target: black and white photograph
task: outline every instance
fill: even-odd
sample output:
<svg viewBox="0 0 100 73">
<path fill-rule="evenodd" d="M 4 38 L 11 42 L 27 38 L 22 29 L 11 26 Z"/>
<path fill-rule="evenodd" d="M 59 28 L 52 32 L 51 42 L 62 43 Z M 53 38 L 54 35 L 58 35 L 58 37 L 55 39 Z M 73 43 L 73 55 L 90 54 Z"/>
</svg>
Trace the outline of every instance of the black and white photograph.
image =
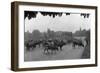
<svg viewBox="0 0 100 73">
<path fill-rule="evenodd" d="M 89 59 L 90 57 L 90 34 L 91 30 L 90 28 L 91 22 L 90 24 L 91 18 L 90 19 L 91 15 L 90 13 L 83 13 L 65 12 L 53 12 L 35 11 L 24 11 L 24 27 L 25 25 L 24 32 L 24 61 L 36 61 L 59 60 L 79 59 Z"/>
<path fill-rule="evenodd" d="M 11 61 L 12 69 L 13 70 L 17 71 L 32 70 L 37 70 L 50 69 L 67 68 L 82 67 L 97 66 L 97 7 L 95 6 L 87 6 L 77 5 L 57 4 L 41 3 L 21 2 L 15 2 L 13 3 L 12 4 L 12 29 L 12 44 L 11 57 L 12 63 Z"/>
</svg>

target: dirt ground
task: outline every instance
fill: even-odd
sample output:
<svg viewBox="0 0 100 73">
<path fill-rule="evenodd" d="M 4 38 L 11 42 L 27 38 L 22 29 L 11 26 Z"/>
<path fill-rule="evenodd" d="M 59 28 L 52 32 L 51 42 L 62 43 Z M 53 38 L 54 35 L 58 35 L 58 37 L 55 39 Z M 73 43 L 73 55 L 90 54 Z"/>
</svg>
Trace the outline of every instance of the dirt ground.
<svg viewBox="0 0 100 73">
<path fill-rule="evenodd" d="M 39 48 L 38 45 L 34 50 L 28 51 L 27 52 L 25 48 L 24 55 L 24 61 L 41 61 L 54 60 L 61 60 L 74 59 L 81 59 L 83 55 L 83 53 L 86 48 L 80 47 L 78 46 L 74 47 L 76 48 L 72 47 L 72 44 L 68 44 L 62 47 L 62 51 L 56 51 L 56 53 L 50 54 L 44 54 L 44 48 L 42 47 Z"/>
</svg>

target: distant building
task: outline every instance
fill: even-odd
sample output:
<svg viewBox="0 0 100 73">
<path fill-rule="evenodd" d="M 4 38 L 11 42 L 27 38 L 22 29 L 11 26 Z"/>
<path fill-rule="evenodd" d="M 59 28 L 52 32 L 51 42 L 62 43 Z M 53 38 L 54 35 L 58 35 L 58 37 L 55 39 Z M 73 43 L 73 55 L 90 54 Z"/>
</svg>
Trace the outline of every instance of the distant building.
<svg viewBox="0 0 100 73">
<path fill-rule="evenodd" d="M 72 37 L 72 32 L 62 32 L 62 36 L 68 36 Z"/>
<path fill-rule="evenodd" d="M 80 27 L 80 30 L 79 30 L 74 33 L 74 36 L 86 36 L 87 30 L 83 29 L 82 31 Z"/>
<path fill-rule="evenodd" d="M 83 39 L 88 38 L 89 40 L 90 36 L 90 28 L 89 30 L 83 29 L 84 30 L 79 29 L 81 30 L 77 31 L 73 34 L 73 38 L 78 39 Z"/>
<path fill-rule="evenodd" d="M 68 31 L 62 33 L 62 38 L 68 40 L 72 39 L 72 32 L 66 32 Z"/>
</svg>

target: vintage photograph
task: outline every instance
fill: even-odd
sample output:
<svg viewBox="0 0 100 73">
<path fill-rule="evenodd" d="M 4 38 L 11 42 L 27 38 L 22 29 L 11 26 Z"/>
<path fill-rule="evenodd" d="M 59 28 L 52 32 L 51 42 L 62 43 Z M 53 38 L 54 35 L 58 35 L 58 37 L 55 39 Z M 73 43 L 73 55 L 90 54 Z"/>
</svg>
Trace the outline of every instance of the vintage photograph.
<svg viewBox="0 0 100 73">
<path fill-rule="evenodd" d="M 24 11 L 24 60 L 25 62 L 34 61 L 42 61 L 59 60 L 65 60 L 82 59 L 89 59 L 91 57 L 90 54 L 90 45 L 91 47 L 90 41 L 90 37 L 91 29 L 90 27 L 91 23 L 90 24 L 91 19 L 91 15 L 90 13 L 86 13 L 64 12 L 58 12 L 40 11 Z"/>
<path fill-rule="evenodd" d="M 11 68 L 13 71 L 17 71 L 36 70 L 57 69 L 62 68 L 69 68 L 84 67 L 88 67 L 97 66 L 97 7 L 95 6 L 74 5 L 64 4 L 41 3 L 23 2 L 12 2 L 11 7 Z"/>
</svg>

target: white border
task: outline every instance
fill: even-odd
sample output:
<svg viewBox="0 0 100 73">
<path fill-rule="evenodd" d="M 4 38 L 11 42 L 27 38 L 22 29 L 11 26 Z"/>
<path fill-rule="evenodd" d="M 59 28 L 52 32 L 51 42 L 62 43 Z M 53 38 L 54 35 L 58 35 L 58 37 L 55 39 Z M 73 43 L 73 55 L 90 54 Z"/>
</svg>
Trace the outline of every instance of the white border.
<svg viewBox="0 0 100 73">
<path fill-rule="evenodd" d="M 26 5 L 28 6 L 20 5 L 19 6 L 19 55 L 18 53 L 19 59 L 18 58 L 19 62 L 18 60 L 19 64 L 19 68 L 26 68 L 30 67 L 28 68 L 33 67 L 31 68 L 37 67 L 41 67 L 54 66 L 69 65 L 75 65 L 90 64 L 95 64 L 95 10 L 91 9 L 87 9 L 73 8 L 67 8 L 53 7 L 36 6 L 30 6 Z M 87 13 L 91 13 L 91 57 L 90 59 L 86 59 L 72 60 L 65 60 L 51 61 L 53 62 L 49 61 L 41 61 L 33 62 L 35 61 L 31 62 L 24 62 L 24 32 L 23 34 L 24 30 L 24 12 L 25 10 L 30 11 L 45 11 L 60 12 L 68 12 L 66 11 L 70 12 L 74 12 Z"/>
</svg>

